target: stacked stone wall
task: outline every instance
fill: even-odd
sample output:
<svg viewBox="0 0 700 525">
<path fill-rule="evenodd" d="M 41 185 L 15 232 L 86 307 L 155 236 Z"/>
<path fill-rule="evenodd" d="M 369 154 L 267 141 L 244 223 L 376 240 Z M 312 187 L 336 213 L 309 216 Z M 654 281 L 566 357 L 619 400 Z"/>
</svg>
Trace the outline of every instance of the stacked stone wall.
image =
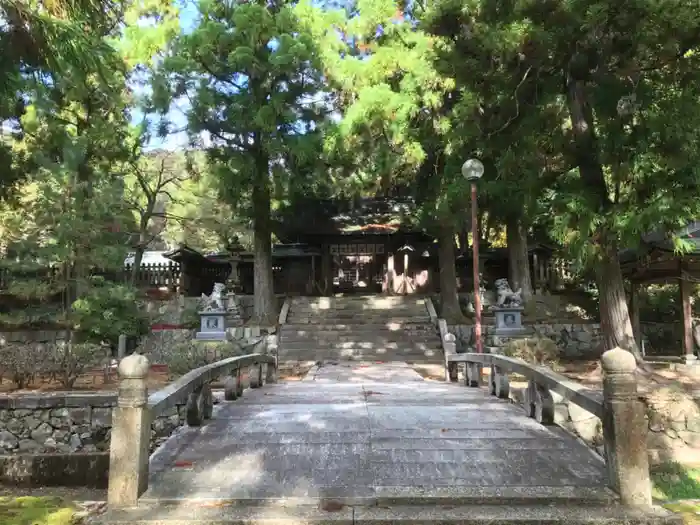
<svg viewBox="0 0 700 525">
<path fill-rule="evenodd" d="M 106 482 L 108 460 L 112 423 L 112 410 L 117 401 L 116 393 L 54 393 L 48 394 L 20 394 L 0 397 L 0 482 L 6 483 L 35 484 L 51 483 L 51 480 L 60 480 L 61 484 L 105 486 Z M 177 406 L 152 421 L 150 448 L 152 452 L 177 429 L 185 423 L 185 406 Z M 36 464 L 43 464 L 43 472 L 37 469 Z M 84 468 L 91 468 L 93 472 L 85 472 Z"/>
</svg>

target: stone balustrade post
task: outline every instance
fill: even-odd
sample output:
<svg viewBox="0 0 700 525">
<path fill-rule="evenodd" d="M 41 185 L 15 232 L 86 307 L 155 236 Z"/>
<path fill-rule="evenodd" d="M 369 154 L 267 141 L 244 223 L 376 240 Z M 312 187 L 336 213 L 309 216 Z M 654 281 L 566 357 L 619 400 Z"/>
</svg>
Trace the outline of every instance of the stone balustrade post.
<svg viewBox="0 0 700 525">
<path fill-rule="evenodd" d="M 136 505 L 139 497 L 147 488 L 148 480 L 149 445 L 151 434 L 151 417 L 147 406 L 148 400 L 147 378 L 150 366 L 148 359 L 144 355 L 133 354 L 124 358 L 118 365 L 119 385 L 117 406 L 113 409 L 112 426 L 110 445 L 110 460 L 108 490 L 108 505 L 115 507 L 132 507 Z"/>
<path fill-rule="evenodd" d="M 125 357 L 127 349 L 127 336 L 124 334 L 120 334 L 118 340 L 118 352 L 117 356 L 119 360 L 123 359 Z"/>
<path fill-rule="evenodd" d="M 629 352 L 620 348 L 615 348 L 604 353 L 601 359 L 604 376 L 604 402 L 603 425 L 604 443 L 608 475 L 611 487 L 619 493 L 622 505 L 631 506 L 651 506 L 652 502 L 647 445 L 647 426 L 645 418 L 645 408 L 637 393 L 637 382 L 634 374 L 637 367 L 635 357 Z"/>
<path fill-rule="evenodd" d="M 225 380 L 224 387 L 224 399 L 227 401 L 232 401 L 242 396 L 243 390 L 243 385 L 241 375 L 241 369 L 239 368 L 232 372 Z"/>
<path fill-rule="evenodd" d="M 465 386 L 472 387 L 481 387 L 482 371 L 483 366 L 479 363 L 470 362 L 466 362 L 465 365 L 465 377 L 464 375 Z"/>
<path fill-rule="evenodd" d="M 458 363 L 450 363 L 447 356 L 456 354 L 456 338 L 454 334 L 450 333 L 446 333 L 443 338 L 443 346 L 446 374 L 446 380 L 449 381 L 454 382 L 458 381 Z"/>
<path fill-rule="evenodd" d="M 275 369 L 278 365 L 278 357 L 279 353 L 278 346 L 278 338 L 277 334 L 271 334 L 267 336 L 267 355 L 273 356 L 275 360 Z"/>
<path fill-rule="evenodd" d="M 272 384 L 277 383 L 278 379 L 278 373 L 276 364 L 272 363 L 267 364 L 265 383 Z"/>
<path fill-rule="evenodd" d="M 263 386 L 265 377 L 263 374 L 263 366 L 261 363 L 257 363 L 249 366 L 249 386 L 254 389 L 259 388 Z"/>
</svg>

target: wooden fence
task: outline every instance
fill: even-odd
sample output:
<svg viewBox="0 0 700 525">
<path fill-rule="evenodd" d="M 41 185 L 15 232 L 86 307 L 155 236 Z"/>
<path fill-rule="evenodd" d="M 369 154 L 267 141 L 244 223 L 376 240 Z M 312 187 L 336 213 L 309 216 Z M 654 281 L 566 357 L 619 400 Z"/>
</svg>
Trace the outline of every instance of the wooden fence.
<svg viewBox="0 0 700 525">
<path fill-rule="evenodd" d="M 156 264 L 144 264 L 137 270 L 134 283 L 136 287 L 145 289 L 166 287 L 174 289 L 179 285 L 181 271 L 179 265 L 175 263 L 160 263 Z M 55 267 L 29 271 L 13 270 L 6 268 L 0 269 L 0 291 L 7 291 L 13 283 L 32 280 L 45 281 L 50 281 L 58 279 L 60 270 Z M 102 276 L 113 281 L 126 283 L 130 281 L 132 273 L 132 265 L 126 265 L 122 271 L 104 271 L 96 270 L 91 273 L 95 276 Z"/>
<path fill-rule="evenodd" d="M 570 262 L 564 259 L 555 257 L 541 260 L 533 256 L 531 263 L 532 284 L 535 289 L 541 289 L 556 290 L 561 289 L 564 285 L 571 284 L 576 280 L 577 276 Z"/>
</svg>

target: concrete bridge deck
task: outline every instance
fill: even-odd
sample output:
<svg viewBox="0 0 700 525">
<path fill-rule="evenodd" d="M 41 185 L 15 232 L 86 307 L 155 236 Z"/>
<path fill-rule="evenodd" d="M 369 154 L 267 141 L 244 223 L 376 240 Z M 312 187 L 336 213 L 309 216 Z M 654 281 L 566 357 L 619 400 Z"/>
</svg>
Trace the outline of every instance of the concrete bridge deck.
<svg viewBox="0 0 700 525">
<path fill-rule="evenodd" d="M 556 427 L 545 427 L 526 417 L 522 408 L 489 396 L 484 389 L 468 389 L 458 385 L 424 380 L 404 363 L 374 364 L 342 363 L 320 367 L 310 381 L 286 382 L 246 391 L 242 399 L 217 405 L 213 420 L 200 429 L 184 428 L 172 438 L 152 457 L 149 488 L 141 499 L 144 505 L 171 503 L 183 508 L 200 505 L 306 505 L 336 506 L 423 504 L 493 504 L 590 503 L 596 506 L 615 500 L 615 495 L 606 488 L 605 465 L 592 451 Z"/>
</svg>

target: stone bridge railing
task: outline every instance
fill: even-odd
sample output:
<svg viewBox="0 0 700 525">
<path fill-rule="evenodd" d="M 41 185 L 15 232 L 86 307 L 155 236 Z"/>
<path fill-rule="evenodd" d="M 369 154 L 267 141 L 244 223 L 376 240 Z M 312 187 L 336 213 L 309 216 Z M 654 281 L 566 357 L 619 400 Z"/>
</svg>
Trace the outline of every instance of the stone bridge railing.
<svg viewBox="0 0 700 525">
<path fill-rule="evenodd" d="M 266 382 L 276 382 L 276 361 L 273 355 L 253 354 L 225 359 L 193 370 L 164 388 L 148 395 L 147 378 L 150 365 L 146 356 L 134 354 L 123 359 L 118 368 L 120 380 L 117 407 L 113 409 L 108 492 L 108 505 L 115 507 L 126 507 L 135 506 L 139 497 L 148 487 L 149 445 L 151 434 L 151 422 L 161 414 L 175 406 L 186 404 L 186 423 L 190 426 L 199 426 L 206 420 L 211 419 L 213 408 L 213 398 L 210 385 L 215 379 L 226 378 L 224 396 L 226 400 L 234 400 L 243 394 L 242 370 L 247 368 L 250 388 L 260 387 Z"/>
<path fill-rule="evenodd" d="M 644 405 L 637 393 L 637 382 L 635 377 L 636 361 L 632 354 L 619 347 L 604 353 L 601 359 L 604 375 L 603 395 L 593 391 L 554 372 L 547 367 L 528 364 L 522 360 L 494 354 L 454 354 L 447 357 L 451 369 L 455 371 L 457 363 L 465 363 L 465 382 L 467 386 L 477 387 L 481 386 L 483 366 L 490 367 L 489 386 L 491 394 L 503 399 L 509 399 L 509 373 L 524 376 L 528 382 L 525 404 L 526 413 L 544 425 L 554 424 L 554 404 L 551 393 L 554 392 L 600 418 L 603 423 L 604 447 L 609 482 L 612 489 L 619 493 L 621 502 L 629 506 L 650 506 L 652 501 L 646 440 L 647 430 Z M 450 374 L 451 380 L 457 381 L 456 374 Z"/>
</svg>

